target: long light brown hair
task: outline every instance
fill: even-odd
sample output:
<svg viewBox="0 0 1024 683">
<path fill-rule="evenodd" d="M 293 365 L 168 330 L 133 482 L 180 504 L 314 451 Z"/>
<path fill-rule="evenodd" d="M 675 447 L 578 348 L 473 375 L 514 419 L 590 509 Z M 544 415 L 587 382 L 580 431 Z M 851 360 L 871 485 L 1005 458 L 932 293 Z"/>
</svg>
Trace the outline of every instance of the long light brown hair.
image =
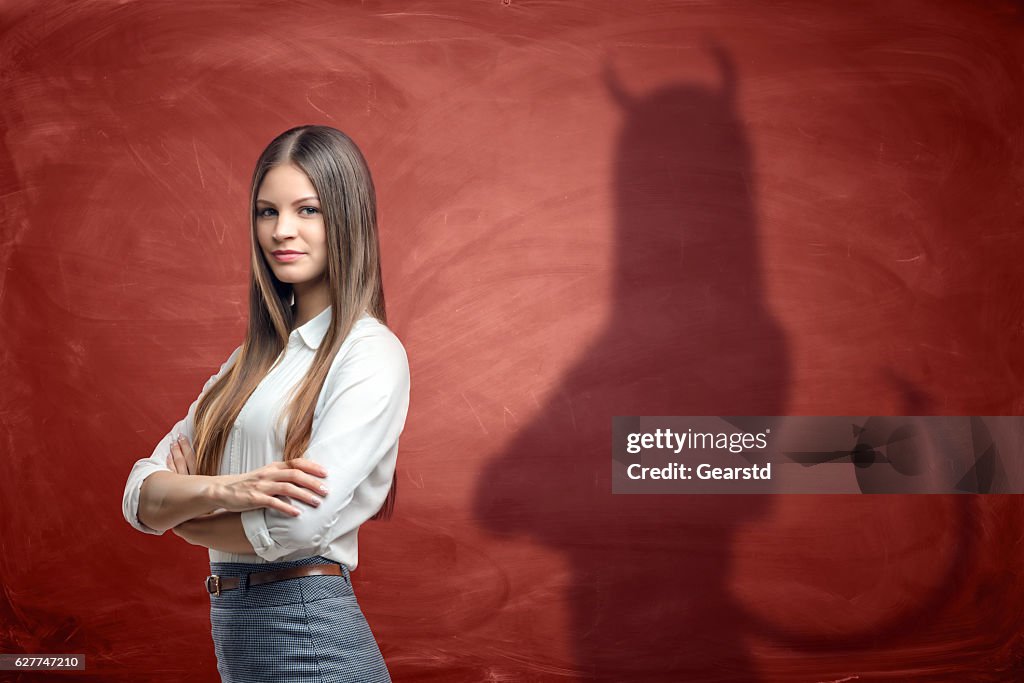
<svg viewBox="0 0 1024 683">
<path fill-rule="evenodd" d="M 236 361 L 201 398 L 196 409 L 194 447 L 199 475 L 217 475 L 230 430 L 247 400 L 286 346 L 295 321 L 290 302 L 293 286 L 276 278 L 261 251 L 256 231 L 256 198 L 264 177 L 272 167 L 290 163 L 306 173 L 319 197 L 326 234 L 327 252 L 326 276 L 332 313 L 331 324 L 304 379 L 299 383 L 286 410 L 288 420 L 283 457 L 285 461 L 304 456 L 310 440 L 315 406 L 333 360 L 341 345 L 364 310 L 387 325 L 381 273 L 375 191 L 368 165 L 356 144 L 345 134 L 331 127 L 309 125 L 292 128 L 278 135 L 260 155 L 253 174 L 250 193 L 251 265 L 248 330 Z M 373 519 L 390 518 L 396 497 L 396 476 L 384 503 Z"/>
</svg>

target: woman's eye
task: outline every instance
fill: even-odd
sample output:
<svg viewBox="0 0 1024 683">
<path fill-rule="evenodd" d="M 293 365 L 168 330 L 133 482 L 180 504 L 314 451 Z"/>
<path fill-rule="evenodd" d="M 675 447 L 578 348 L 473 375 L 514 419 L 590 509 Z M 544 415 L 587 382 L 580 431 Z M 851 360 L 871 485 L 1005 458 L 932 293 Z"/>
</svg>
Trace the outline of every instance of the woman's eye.
<svg viewBox="0 0 1024 683">
<path fill-rule="evenodd" d="M 307 215 L 313 215 L 316 213 L 318 213 L 318 209 L 314 207 L 303 207 L 300 211 L 304 211 L 308 209 L 314 213 L 306 214 Z"/>
<path fill-rule="evenodd" d="M 256 212 L 256 216 L 259 217 L 266 217 L 269 215 L 265 212 L 271 211 L 269 212 L 274 212 L 274 209 L 269 208 L 266 208 L 262 209 L 258 209 Z"/>
</svg>

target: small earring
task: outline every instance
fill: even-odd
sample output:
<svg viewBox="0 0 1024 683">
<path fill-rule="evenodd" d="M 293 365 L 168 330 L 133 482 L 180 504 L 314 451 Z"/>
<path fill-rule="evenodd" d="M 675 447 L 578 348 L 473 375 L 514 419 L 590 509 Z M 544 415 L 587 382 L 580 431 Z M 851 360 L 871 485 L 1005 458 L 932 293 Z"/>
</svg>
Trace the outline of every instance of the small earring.
<svg viewBox="0 0 1024 683">
<path fill-rule="evenodd" d="M 294 291 L 291 292 L 290 305 L 294 306 L 295 302 L 295 296 Z"/>
</svg>

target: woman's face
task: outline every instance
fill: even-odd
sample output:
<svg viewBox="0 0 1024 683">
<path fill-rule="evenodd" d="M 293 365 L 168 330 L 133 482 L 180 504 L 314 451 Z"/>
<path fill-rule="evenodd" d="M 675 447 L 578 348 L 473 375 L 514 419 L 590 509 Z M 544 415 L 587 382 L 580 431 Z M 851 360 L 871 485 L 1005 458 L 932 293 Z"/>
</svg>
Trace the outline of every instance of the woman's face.
<svg viewBox="0 0 1024 683">
<path fill-rule="evenodd" d="M 289 163 L 271 168 L 265 176 L 258 190 L 255 209 L 255 224 L 259 245 L 273 272 L 279 280 L 295 285 L 296 292 L 305 292 L 320 285 L 326 286 L 325 276 L 327 259 L 326 231 L 316 190 L 304 172 Z"/>
</svg>

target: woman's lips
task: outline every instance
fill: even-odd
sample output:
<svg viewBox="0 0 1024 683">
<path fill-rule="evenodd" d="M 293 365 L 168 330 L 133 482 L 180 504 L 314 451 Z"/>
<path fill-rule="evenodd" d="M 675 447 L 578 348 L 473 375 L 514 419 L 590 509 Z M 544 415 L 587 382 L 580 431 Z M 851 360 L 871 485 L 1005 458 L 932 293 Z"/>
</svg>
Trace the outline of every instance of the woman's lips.
<svg viewBox="0 0 1024 683">
<path fill-rule="evenodd" d="M 305 255 L 306 254 L 300 253 L 272 253 L 275 259 L 281 262 L 292 262 Z"/>
</svg>

